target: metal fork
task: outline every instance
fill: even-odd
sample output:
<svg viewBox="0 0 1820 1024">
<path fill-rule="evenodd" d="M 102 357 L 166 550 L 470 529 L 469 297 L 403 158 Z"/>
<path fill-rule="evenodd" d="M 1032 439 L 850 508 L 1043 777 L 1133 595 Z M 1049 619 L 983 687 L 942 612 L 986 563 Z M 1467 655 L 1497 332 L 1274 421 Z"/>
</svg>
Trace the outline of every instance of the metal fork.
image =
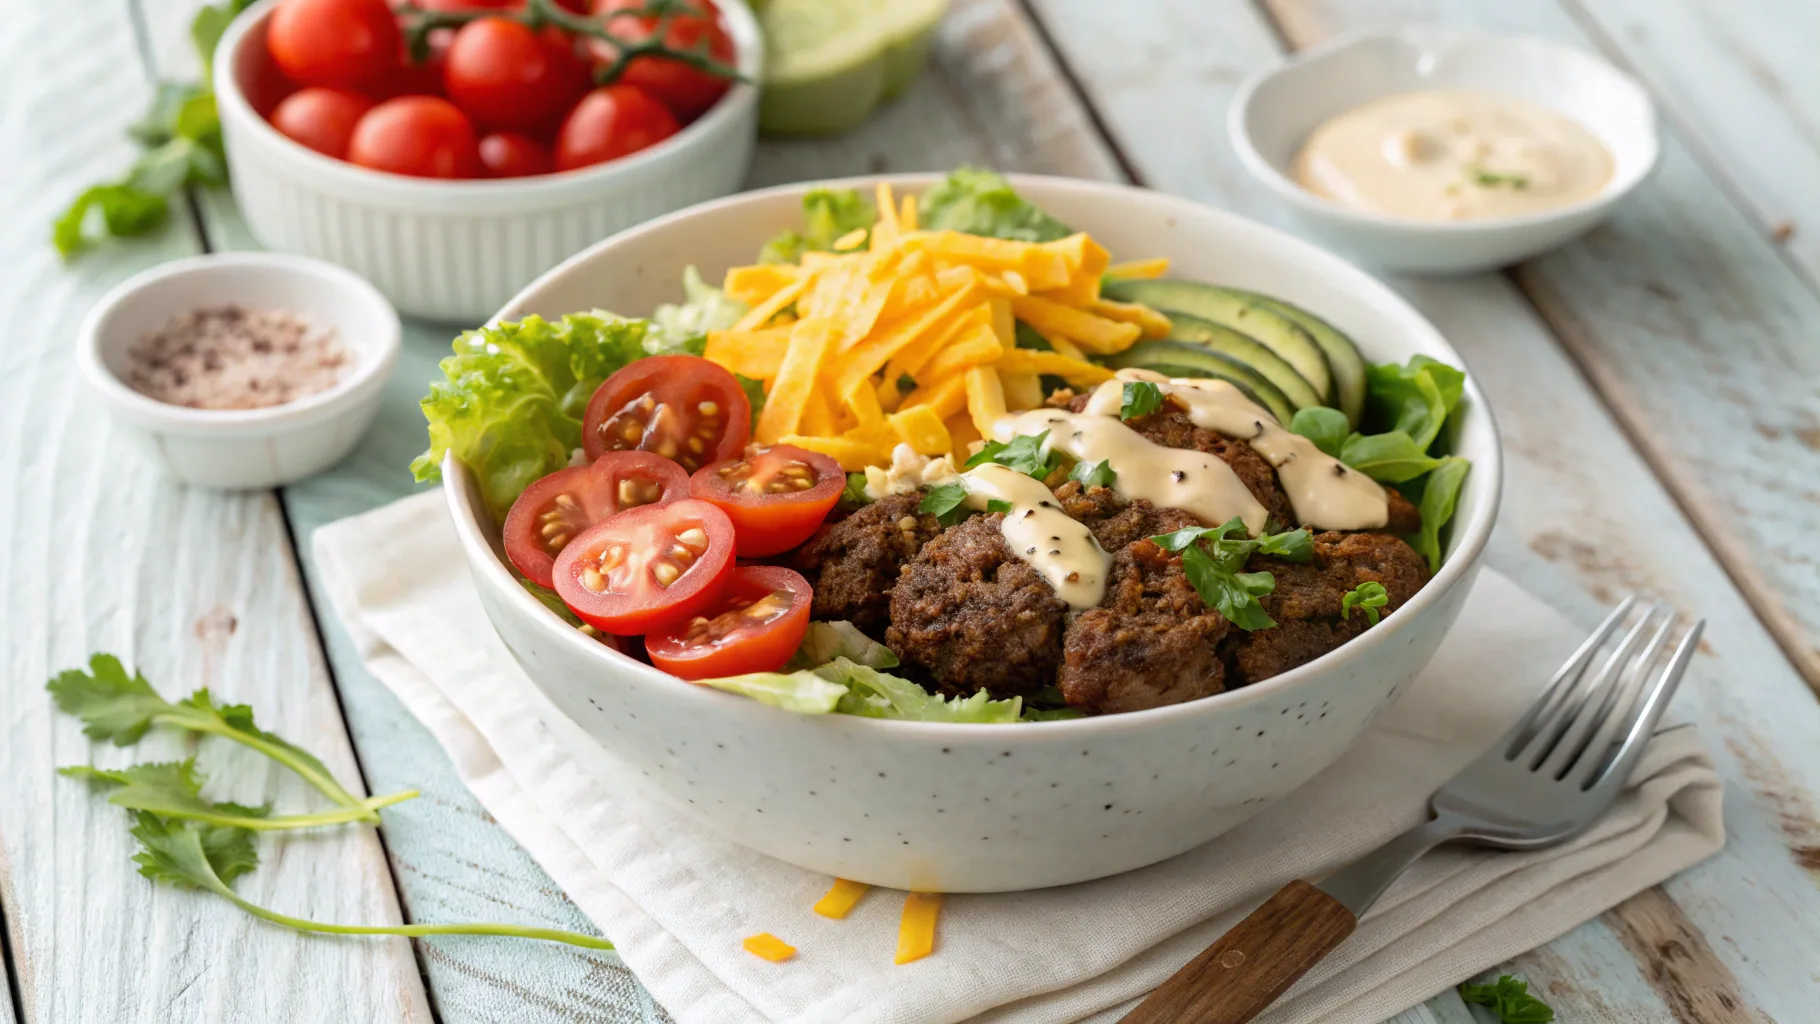
<svg viewBox="0 0 1820 1024">
<path fill-rule="evenodd" d="M 1122 1024 L 1237 1024 L 1251 1020 L 1350 934 L 1365 911 L 1411 863 L 1438 844 L 1458 840 L 1508 849 L 1533 849 L 1565 841 L 1590 826 L 1617 799 L 1687 669 L 1705 623 L 1696 620 L 1662 662 L 1677 617 L 1668 605 L 1630 597 L 1620 604 L 1555 674 L 1543 694 L 1492 748 L 1449 780 L 1430 799 L 1431 817 L 1317 885 L 1294 880 L 1168 980 L 1122 1020 Z"/>
</svg>

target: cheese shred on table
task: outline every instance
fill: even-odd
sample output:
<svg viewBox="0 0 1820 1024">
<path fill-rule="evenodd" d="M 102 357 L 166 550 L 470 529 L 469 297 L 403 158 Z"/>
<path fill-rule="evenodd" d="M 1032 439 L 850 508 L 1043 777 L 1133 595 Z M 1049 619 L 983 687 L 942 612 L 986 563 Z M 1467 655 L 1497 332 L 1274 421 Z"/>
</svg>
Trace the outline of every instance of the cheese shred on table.
<svg viewBox="0 0 1820 1024">
<path fill-rule="evenodd" d="M 796 953 L 796 949 L 770 933 L 760 933 L 742 940 L 742 946 L 749 952 L 765 960 L 776 963 L 791 959 Z"/>
<path fill-rule="evenodd" d="M 845 879 L 837 878 L 828 892 L 812 908 L 819 915 L 834 919 L 843 919 L 869 890 L 870 885 Z"/>
<path fill-rule="evenodd" d="M 924 958 L 934 952 L 936 929 L 943 897 L 937 893 L 910 892 L 907 896 L 900 921 L 898 942 L 894 964 L 903 964 Z"/>
<path fill-rule="evenodd" d="M 1005 414 L 1034 408 L 1043 403 L 1045 374 L 1085 389 L 1110 378 L 1110 372 L 1087 358 L 1120 352 L 1143 339 L 1167 336 L 1169 321 L 1149 308 L 1102 299 L 1099 291 L 1111 255 L 1085 233 L 1039 244 L 919 228 L 915 196 L 897 201 L 882 183 L 877 194 L 878 222 L 835 240 L 835 252 L 805 252 L 801 265 L 771 264 L 732 268 L 723 282 L 726 293 L 751 309 L 732 329 L 709 334 L 705 356 L 763 384 L 767 399 L 754 432 L 760 444 L 786 443 L 830 455 L 849 472 L 887 463 L 900 443 L 925 456 L 952 455 L 965 460 L 971 445 Z M 1019 322 L 1046 342 L 1050 350 L 1017 347 Z M 1136 275 L 1160 274 L 1167 261 L 1153 260 L 1125 266 Z"/>
</svg>

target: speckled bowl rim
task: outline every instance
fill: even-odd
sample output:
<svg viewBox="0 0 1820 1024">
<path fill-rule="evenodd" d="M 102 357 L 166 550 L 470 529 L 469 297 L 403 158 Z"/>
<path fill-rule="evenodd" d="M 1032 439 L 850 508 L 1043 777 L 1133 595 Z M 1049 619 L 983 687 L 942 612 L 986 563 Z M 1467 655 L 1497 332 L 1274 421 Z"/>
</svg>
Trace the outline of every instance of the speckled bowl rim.
<svg viewBox="0 0 1820 1024">
<path fill-rule="evenodd" d="M 1020 735 L 1082 738 L 1147 730 L 1174 719 L 1217 716 L 1230 709 L 1259 703 L 1392 645 L 1412 623 L 1470 575 L 1482 557 L 1496 520 L 1502 485 L 1502 448 L 1496 418 L 1469 367 L 1461 408 L 1487 431 L 1489 456 L 1475 459 L 1468 485 L 1478 492 L 1470 520 L 1453 524 L 1458 540 L 1447 563 L 1408 603 L 1365 634 L 1308 663 L 1264 681 L 1192 701 L 1139 711 L 1058 721 L 982 724 L 906 721 L 833 714 L 819 717 L 831 728 L 911 732 L 934 739 L 988 739 L 1001 742 Z M 484 524 L 492 524 L 492 515 L 473 501 L 472 473 L 451 451 L 441 463 L 445 500 L 471 571 L 482 574 L 500 594 L 507 611 L 533 623 L 549 642 L 566 646 L 578 658 L 597 661 L 605 669 L 633 673 L 673 694 L 678 701 L 699 702 L 705 714 L 729 709 L 731 700 L 783 716 L 794 713 L 677 678 L 602 644 L 564 623 L 517 581 Z M 1297 253 L 1297 264 L 1331 283 L 1426 326 L 1456 366 L 1467 365 L 1437 327 L 1386 284 L 1332 252 L 1280 229 L 1187 199 L 1126 185 L 1038 175 L 1007 175 L 1014 187 L 1029 183 L 1105 193 L 1109 199 L 1154 202 L 1216 213 L 1264 234 Z M 494 323 L 570 269 L 606 249 L 688 219 L 714 216 L 736 206 L 821 187 L 854 188 L 867 195 L 880 180 L 895 188 L 922 189 L 943 177 L 938 173 L 861 176 L 775 186 L 710 201 L 652 220 L 597 243 L 531 282 L 489 322 Z"/>
<path fill-rule="evenodd" d="M 1228 137 L 1241 164 L 1251 175 L 1288 202 L 1352 224 L 1448 235 L 1484 233 L 1561 221 L 1615 205 L 1653 175 L 1661 160 L 1661 142 L 1655 106 L 1646 88 L 1638 80 L 1593 51 L 1541 36 L 1500 34 L 1437 24 L 1415 24 L 1392 29 L 1351 31 L 1297 53 L 1284 63 L 1252 73 L 1242 84 L 1229 103 L 1227 121 Z M 1453 221 L 1416 219 L 1356 209 L 1309 191 L 1284 173 L 1256 147 L 1248 127 L 1250 107 L 1256 94 L 1265 84 L 1285 75 L 1295 74 L 1353 48 L 1386 40 L 1401 40 L 1419 45 L 1456 45 L 1469 42 L 1535 47 L 1570 54 L 1595 66 L 1610 78 L 1610 88 L 1627 92 L 1647 114 L 1647 156 L 1623 176 L 1615 176 L 1595 194 L 1567 205 L 1513 216 Z M 1583 125 L 1609 147 L 1611 141 Z"/>
</svg>

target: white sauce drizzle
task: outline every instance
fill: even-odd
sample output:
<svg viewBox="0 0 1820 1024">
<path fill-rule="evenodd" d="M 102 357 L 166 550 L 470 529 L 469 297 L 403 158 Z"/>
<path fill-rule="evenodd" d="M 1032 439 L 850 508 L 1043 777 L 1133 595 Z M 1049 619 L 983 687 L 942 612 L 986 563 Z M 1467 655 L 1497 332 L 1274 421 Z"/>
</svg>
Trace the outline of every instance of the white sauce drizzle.
<svg viewBox="0 0 1820 1024">
<path fill-rule="evenodd" d="M 1098 606 L 1103 597 L 1111 559 L 1086 526 L 1065 514 L 1049 488 L 1040 481 L 1003 465 L 985 464 L 963 474 L 969 508 L 985 511 L 989 500 L 1009 502 L 1013 509 L 1005 514 L 1000 530 L 1012 552 L 1035 568 L 1050 583 L 1059 598 L 1076 610 Z"/>
</svg>

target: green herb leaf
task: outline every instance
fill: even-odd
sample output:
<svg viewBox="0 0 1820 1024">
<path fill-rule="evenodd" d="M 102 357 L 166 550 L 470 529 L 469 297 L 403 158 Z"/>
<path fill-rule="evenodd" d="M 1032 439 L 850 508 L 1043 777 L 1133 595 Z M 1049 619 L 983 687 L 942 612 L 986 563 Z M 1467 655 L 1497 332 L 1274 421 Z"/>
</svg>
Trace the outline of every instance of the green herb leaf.
<svg viewBox="0 0 1820 1024">
<path fill-rule="evenodd" d="M 1095 462 L 1077 462 L 1069 474 L 1069 479 L 1079 482 L 1084 489 L 1096 487 L 1110 487 L 1116 482 L 1116 474 L 1107 459 Z"/>
<path fill-rule="evenodd" d="M 1289 425 L 1290 431 L 1308 438 L 1323 452 L 1336 458 L 1340 456 L 1342 446 L 1351 432 L 1347 417 L 1339 410 L 1321 406 L 1298 409 Z"/>
<path fill-rule="evenodd" d="M 442 456 L 453 450 L 476 475 L 487 506 L 500 522 L 518 495 L 535 480 L 568 465 L 572 452 L 582 444 L 581 421 L 588 400 L 605 378 L 635 359 L 654 353 L 647 344 L 648 322 L 592 314 L 571 314 L 554 323 L 532 316 L 465 333 L 453 342 L 454 354 L 440 361 L 445 380 L 433 382 L 421 405 L 429 425 L 430 448 L 411 464 L 417 481 L 439 481 Z"/>
<path fill-rule="evenodd" d="M 919 205 L 919 225 L 926 230 L 947 230 L 1025 242 L 1043 242 L 1062 238 L 1072 233 L 1069 228 L 1017 194 L 1003 177 L 991 171 L 963 165 L 926 191 Z"/>
<path fill-rule="evenodd" d="M 969 469 L 989 463 L 1002 465 L 1039 480 L 1047 478 L 1059 466 L 1059 454 L 1046 450 L 1047 430 L 1035 435 L 1018 435 L 1009 442 L 989 441 L 965 462 L 964 467 Z"/>
<path fill-rule="evenodd" d="M 869 229 L 878 217 L 873 204 L 853 189 L 811 189 L 802 200 L 805 227 L 802 232 L 786 231 L 769 240 L 761 250 L 758 259 L 760 263 L 797 263 L 805 251 L 831 251 L 835 241 L 856 229 Z"/>
<path fill-rule="evenodd" d="M 1349 619 L 1350 613 L 1355 607 L 1361 610 L 1368 624 L 1374 626 L 1378 624 L 1380 615 L 1378 610 L 1388 604 L 1388 594 L 1382 584 L 1374 581 L 1368 581 L 1360 584 L 1342 597 L 1342 619 Z"/>
<path fill-rule="evenodd" d="M 1459 992 L 1464 1002 L 1491 1007 L 1502 1024 L 1548 1024 L 1556 1019 L 1554 1010 L 1544 1002 L 1528 993 L 1527 983 L 1509 975 L 1501 975 L 1494 983 L 1464 983 L 1459 986 Z"/>
<path fill-rule="evenodd" d="M 873 499 L 869 495 L 866 475 L 862 472 L 847 473 L 846 483 L 839 500 L 840 504 L 846 506 L 862 506 L 871 503 Z"/>
<path fill-rule="evenodd" d="M 1426 356 L 1416 355 L 1403 365 L 1379 364 L 1367 368 L 1367 381 L 1370 421 L 1387 432 L 1401 431 L 1410 437 L 1419 451 L 1426 451 L 1438 435 L 1447 417 L 1463 395 L 1464 372 Z"/>
<path fill-rule="evenodd" d="M 52 241 L 60 256 L 67 261 L 106 237 L 127 237 L 146 233 L 163 223 L 168 214 L 168 204 L 164 196 L 125 184 L 92 186 L 81 193 L 53 223 Z"/>
<path fill-rule="evenodd" d="M 1121 420 L 1131 420 L 1151 414 L 1163 405 L 1163 396 L 1161 390 L 1156 383 L 1149 381 L 1126 381 L 1123 385 L 1120 415 Z"/>
<path fill-rule="evenodd" d="M 165 818 L 177 818 L 217 825 L 265 831 L 309 828 L 368 820 L 371 811 L 418 795 L 415 790 L 369 799 L 360 806 L 308 814 L 272 816 L 270 803 L 256 806 L 210 801 L 200 795 L 204 780 L 195 768 L 193 758 L 184 761 L 142 764 L 122 769 L 101 769 L 82 765 L 59 768 L 58 773 L 113 790 L 108 802 L 131 810 L 148 811 Z"/>
<path fill-rule="evenodd" d="M 1203 540 L 1220 564 L 1230 572 L 1241 568 L 1253 552 L 1305 563 L 1312 557 L 1311 535 L 1304 529 L 1275 533 L 1262 533 L 1256 538 L 1249 538 L 1241 518 L 1235 517 L 1217 527 L 1207 528 L 1191 527 L 1148 538 L 1168 551 L 1181 551 Z"/>
<path fill-rule="evenodd" d="M 1470 469 L 1470 462 L 1460 456 L 1445 457 L 1424 482 L 1418 506 L 1422 521 L 1420 534 L 1407 538 L 1412 547 L 1428 559 L 1431 572 L 1438 572 L 1442 563 L 1440 531 L 1453 518 L 1459 494 Z"/>
<path fill-rule="evenodd" d="M 1276 623 L 1263 609 L 1257 598 L 1274 590 L 1274 577 L 1268 572 L 1236 573 L 1219 563 L 1198 544 L 1192 544 L 1181 551 L 1183 570 L 1190 583 L 1208 606 L 1215 609 L 1236 626 L 1247 631 L 1252 631 L 1274 627 Z"/>
<path fill-rule="evenodd" d="M 203 70 L 205 81 L 211 77 L 213 57 L 220 39 L 233 18 L 250 6 L 253 0 L 228 0 L 223 3 L 203 6 L 197 10 L 190 27 L 190 36 Z"/>
<path fill-rule="evenodd" d="M 154 716 L 174 710 L 173 705 L 162 699 L 140 673 L 128 674 L 117 657 L 98 653 L 91 657 L 87 674 L 79 669 L 66 670 L 48 682 L 46 687 L 61 710 L 82 720 L 85 734 L 93 739 L 110 741 L 119 747 L 137 743 L 153 723 Z"/>
<path fill-rule="evenodd" d="M 1255 540 L 1257 553 L 1281 558 L 1285 560 L 1300 563 L 1307 563 L 1312 557 L 1312 537 L 1306 529 L 1297 529 L 1292 531 L 1261 535 Z"/>
<path fill-rule="evenodd" d="M 988 499 L 986 511 L 989 513 L 1008 513 L 1012 511 L 1014 507 L 1013 503 L 999 499 Z"/>
<path fill-rule="evenodd" d="M 1463 168 L 1463 174 L 1476 186 L 1491 188 L 1507 186 L 1519 191 L 1527 189 L 1530 184 L 1530 177 L 1520 172 L 1499 172 L 1490 170 L 1478 165 L 1468 165 Z"/>
<path fill-rule="evenodd" d="M 1399 430 L 1375 435 L 1352 434 L 1344 441 L 1339 458 L 1347 465 L 1382 483 L 1404 483 L 1429 472 L 1440 465 L 1441 460 L 1426 454 L 1420 445 L 1405 432 Z"/>
<path fill-rule="evenodd" d="M 964 506 L 968 493 L 964 484 L 954 481 L 930 488 L 918 505 L 918 513 L 935 516 L 944 527 L 953 526 L 966 516 L 968 511 Z"/>
</svg>

